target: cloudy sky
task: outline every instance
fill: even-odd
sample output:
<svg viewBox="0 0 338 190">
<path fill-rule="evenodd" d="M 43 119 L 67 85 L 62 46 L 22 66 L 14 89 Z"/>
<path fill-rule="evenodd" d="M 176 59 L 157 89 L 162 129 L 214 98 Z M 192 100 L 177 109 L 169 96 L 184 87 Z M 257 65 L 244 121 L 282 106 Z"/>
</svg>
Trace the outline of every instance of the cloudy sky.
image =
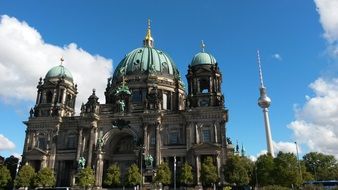
<svg viewBox="0 0 338 190">
<path fill-rule="evenodd" d="M 0 112 L 1 116 L 0 135 L 0 155 L 7 156 L 13 154 L 18 156 L 22 153 L 25 130 L 24 122 L 28 117 L 29 109 L 34 106 L 36 95 L 36 86 L 40 77 L 44 77 L 49 69 L 60 64 L 60 58 L 65 57 L 64 65 L 72 72 L 75 82 L 78 86 L 77 108 L 88 98 L 93 88 L 97 91 L 101 103 L 105 103 L 103 95 L 107 80 L 125 54 L 141 45 L 145 32 L 147 19 L 152 18 L 152 30 L 156 48 L 166 51 L 175 60 L 183 79 L 193 56 L 200 51 L 200 41 L 204 40 L 207 51 L 214 55 L 218 62 L 223 75 L 222 89 L 226 99 L 225 105 L 229 110 L 229 121 L 227 125 L 227 135 L 236 143 L 243 144 L 249 156 L 254 157 L 266 151 L 265 133 L 262 113 L 257 104 L 259 82 L 255 50 L 260 49 L 265 84 L 272 102 L 270 109 L 271 128 L 275 151 L 296 152 L 295 141 L 300 145 L 301 156 L 312 150 L 338 156 L 338 0 L 308 0 L 272 2 L 268 0 L 246 1 L 171 1 L 167 3 L 156 1 L 68 1 L 64 0 L 52 2 L 20 1 L 0 1 Z"/>
</svg>

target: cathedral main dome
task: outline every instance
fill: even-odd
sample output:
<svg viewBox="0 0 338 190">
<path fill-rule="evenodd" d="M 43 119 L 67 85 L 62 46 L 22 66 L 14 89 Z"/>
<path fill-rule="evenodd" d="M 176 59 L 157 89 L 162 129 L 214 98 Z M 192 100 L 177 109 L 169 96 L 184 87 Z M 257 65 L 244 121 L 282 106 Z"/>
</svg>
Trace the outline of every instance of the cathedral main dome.
<svg viewBox="0 0 338 190">
<path fill-rule="evenodd" d="M 174 78 L 179 78 L 179 72 L 174 62 L 168 54 L 160 50 L 156 49 L 152 47 L 144 46 L 146 47 L 141 47 L 133 50 L 124 57 L 115 70 L 113 77 L 115 78 L 119 78 L 126 75 L 143 74 L 152 74 L 156 75 L 157 73 L 163 75 L 168 75 Z"/>
</svg>

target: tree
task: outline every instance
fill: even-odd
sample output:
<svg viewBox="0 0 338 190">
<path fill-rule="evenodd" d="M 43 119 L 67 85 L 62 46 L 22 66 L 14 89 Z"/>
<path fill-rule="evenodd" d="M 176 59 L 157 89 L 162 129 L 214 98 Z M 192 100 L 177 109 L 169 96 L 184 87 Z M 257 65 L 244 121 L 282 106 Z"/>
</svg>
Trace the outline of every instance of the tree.
<svg viewBox="0 0 338 190">
<path fill-rule="evenodd" d="M 138 166 L 136 164 L 132 164 L 128 169 L 126 176 L 126 185 L 131 186 L 135 186 L 141 184 L 142 178 L 142 177 L 139 170 Z"/>
<path fill-rule="evenodd" d="M 184 185 L 188 185 L 193 183 L 193 178 L 192 167 L 186 162 L 185 162 L 182 167 L 180 177 L 180 183 Z"/>
<path fill-rule="evenodd" d="M 161 183 L 164 185 L 169 185 L 171 182 L 171 172 L 167 163 L 165 162 L 164 162 L 160 164 L 157 169 L 155 179 L 154 177 L 154 182 L 158 184 Z"/>
<path fill-rule="evenodd" d="M 121 184 L 121 176 L 120 167 L 115 163 L 116 164 L 112 164 L 108 169 L 106 176 L 104 180 L 104 184 L 110 186 L 117 186 Z"/>
<path fill-rule="evenodd" d="M 76 177 L 77 182 L 76 182 L 80 187 L 84 187 L 85 188 L 90 187 L 94 184 L 95 180 L 94 172 L 90 167 L 86 167 L 86 168 L 80 170 Z"/>
<path fill-rule="evenodd" d="M 275 159 L 274 160 L 274 178 L 275 184 L 280 185 L 286 187 L 291 187 L 292 185 L 296 185 L 298 186 L 302 184 L 301 179 L 299 174 L 299 170 L 298 163 L 296 156 L 292 153 L 287 153 L 279 152 Z"/>
<path fill-rule="evenodd" d="M 20 187 L 32 187 L 33 185 L 33 181 L 36 175 L 36 174 L 32 166 L 28 165 L 24 165 L 19 171 L 17 176 L 15 180 L 15 186 L 19 188 Z"/>
<path fill-rule="evenodd" d="M 210 186 L 215 183 L 219 180 L 217 169 L 215 165 L 214 166 L 212 157 L 207 157 L 202 164 L 201 171 L 201 180 L 204 185 L 209 186 Z"/>
<path fill-rule="evenodd" d="M 253 165 L 251 161 L 245 157 L 242 157 L 235 155 L 226 160 L 225 171 L 224 175 L 227 182 L 232 184 L 234 183 L 240 186 L 248 185 L 250 181 L 251 178 Z"/>
<path fill-rule="evenodd" d="M 315 180 L 331 180 L 338 179 L 338 165 L 337 161 L 334 156 L 330 155 L 326 155 L 321 153 L 315 152 L 311 152 L 303 156 L 303 160 L 307 171 L 311 173 L 314 176 Z"/>
<path fill-rule="evenodd" d="M 273 179 L 274 173 L 273 174 L 274 168 L 274 160 L 271 154 L 266 154 L 258 157 L 256 161 L 255 166 L 256 173 L 255 177 L 257 177 L 257 181 L 259 186 L 263 186 L 272 185 L 274 184 L 274 177 Z"/>
<path fill-rule="evenodd" d="M 5 189 L 8 184 L 11 180 L 11 177 L 10 172 L 7 168 L 6 166 L 2 165 L 0 165 L 0 189 Z"/>
<path fill-rule="evenodd" d="M 49 168 L 46 167 L 42 169 L 37 173 L 35 180 L 35 185 L 39 187 L 51 187 L 55 185 L 56 180 L 54 174 L 54 172 Z"/>
</svg>

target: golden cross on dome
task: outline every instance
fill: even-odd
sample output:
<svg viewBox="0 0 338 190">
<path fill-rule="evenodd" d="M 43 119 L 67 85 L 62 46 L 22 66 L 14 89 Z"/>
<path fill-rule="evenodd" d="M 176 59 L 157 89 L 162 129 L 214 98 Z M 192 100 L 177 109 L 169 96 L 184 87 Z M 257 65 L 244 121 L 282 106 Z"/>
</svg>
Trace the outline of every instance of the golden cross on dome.
<svg viewBox="0 0 338 190">
<path fill-rule="evenodd" d="M 205 45 L 203 40 L 201 40 L 201 46 L 202 52 L 205 52 Z"/>
<path fill-rule="evenodd" d="M 61 65 L 63 64 L 64 60 L 63 55 L 60 59 Z"/>
</svg>

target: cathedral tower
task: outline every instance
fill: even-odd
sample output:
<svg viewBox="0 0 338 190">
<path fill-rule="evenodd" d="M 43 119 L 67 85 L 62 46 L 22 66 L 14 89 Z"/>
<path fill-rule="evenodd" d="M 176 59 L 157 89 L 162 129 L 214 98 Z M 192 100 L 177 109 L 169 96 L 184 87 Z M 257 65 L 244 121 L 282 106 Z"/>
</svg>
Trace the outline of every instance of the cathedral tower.
<svg viewBox="0 0 338 190">
<path fill-rule="evenodd" d="M 216 59 L 210 54 L 205 52 L 205 46 L 202 40 L 202 50 L 194 56 L 191 63 L 188 67 L 188 74 L 186 75 L 188 83 L 188 107 L 198 107 L 219 106 L 223 106 L 224 100 L 221 90 L 222 75 L 221 75 Z"/>
<path fill-rule="evenodd" d="M 36 117 L 59 116 L 73 116 L 75 112 L 75 103 L 77 91 L 77 85 L 74 85 L 72 75 L 69 70 L 62 65 L 64 60 L 61 57 L 61 64 L 50 69 L 47 73 L 44 79 L 40 78 L 37 88 L 38 89 L 35 108 L 31 110 L 31 117 Z"/>
</svg>

